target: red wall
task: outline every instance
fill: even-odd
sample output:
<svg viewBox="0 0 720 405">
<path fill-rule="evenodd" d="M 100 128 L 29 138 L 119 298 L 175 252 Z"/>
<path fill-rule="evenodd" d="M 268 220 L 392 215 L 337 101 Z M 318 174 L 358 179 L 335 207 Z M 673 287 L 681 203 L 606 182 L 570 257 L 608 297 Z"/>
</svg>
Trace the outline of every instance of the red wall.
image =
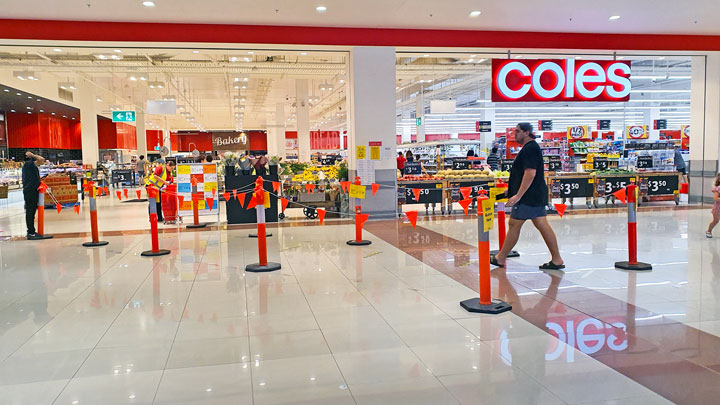
<svg viewBox="0 0 720 405">
<path fill-rule="evenodd" d="M 177 149 L 173 149 L 182 152 L 189 152 L 196 148 L 200 151 L 213 151 L 212 138 L 212 134 L 209 132 L 197 132 L 195 133 L 187 133 L 177 134 Z"/>
<path fill-rule="evenodd" d="M 249 144 L 250 150 L 263 150 L 267 151 L 267 133 L 264 131 L 248 131 Z"/>
<path fill-rule="evenodd" d="M 98 133 L 98 143 L 99 149 L 137 149 L 136 129 L 134 126 L 124 123 L 114 123 L 109 119 L 102 117 L 97 117 Z"/>
<path fill-rule="evenodd" d="M 298 137 L 297 131 L 286 131 L 285 134 L 285 138 L 288 139 L 297 139 Z"/>
<path fill-rule="evenodd" d="M 162 146 L 163 142 L 163 135 L 161 130 L 146 130 L 146 143 L 148 151 L 154 151 L 154 148 L 159 145 Z"/>
<path fill-rule="evenodd" d="M 59 149 L 82 149 L 80 126 L 80 122 L 75 121 L 46 114 L 32 114 L 8 113 L 6 116 L 8 136 L 8 147 L 13 148 L 36 148 Z"/>
</svg>

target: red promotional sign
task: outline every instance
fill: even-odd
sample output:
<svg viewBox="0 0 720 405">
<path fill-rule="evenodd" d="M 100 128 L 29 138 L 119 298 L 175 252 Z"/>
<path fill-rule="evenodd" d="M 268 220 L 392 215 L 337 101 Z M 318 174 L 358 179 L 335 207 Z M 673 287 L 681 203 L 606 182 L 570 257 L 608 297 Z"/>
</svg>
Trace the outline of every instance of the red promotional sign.
<svg viewBox="0 0 720 405">
<path fill-rule="evenodd" d="M 558 101 L 602 101 L 621 102 L 628 101 L 631 88 L 630 74 L 631 70 L 629 61 L 599 60 L 528 60 L 492 59 L 492 102 L 503 102 L 528 101 L 535 102 Z"/>
</svg>

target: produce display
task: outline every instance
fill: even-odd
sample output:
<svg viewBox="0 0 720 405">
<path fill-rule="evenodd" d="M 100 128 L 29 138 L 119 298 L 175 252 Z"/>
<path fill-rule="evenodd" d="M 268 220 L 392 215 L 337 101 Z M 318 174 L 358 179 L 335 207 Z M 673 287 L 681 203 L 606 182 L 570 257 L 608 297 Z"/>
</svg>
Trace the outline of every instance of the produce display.
<svg viewBox="0 0 720 405">
<path fill-rule="evenodd" d="M 303 171 L 294 175 L 291 180 L 295 182 L 314 182 L 327 179 L 333 180 L 338 178 L 340 167 L 336 165 L 337 166 L 313 166 L 305 167 Z"/>
<path fill-rule="evenodd" d="M 441 180 L 445 177 L 440 176 L 426 175 L 405 175 L 397 178 L 398 181 L 424 181 Z"/>
</svg>

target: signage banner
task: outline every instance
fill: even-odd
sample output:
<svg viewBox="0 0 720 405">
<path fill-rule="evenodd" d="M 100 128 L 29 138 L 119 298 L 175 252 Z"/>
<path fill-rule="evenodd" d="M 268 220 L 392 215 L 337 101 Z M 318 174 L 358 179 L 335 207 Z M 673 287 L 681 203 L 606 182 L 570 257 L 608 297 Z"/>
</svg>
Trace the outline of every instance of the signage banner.
<svg viewBox="0 0 720 405">
<path fill-rule="evenodd" d="M 362 160 L 366 159 L 366 146 L 356 146 L 356 159 L 358 160 Z"/>
<path fill-rule="evenodd" d="M 597 123 L 597 129 L 600 130 L 610 130 L 611 120 L 598 120 Z"/>
<path fill-rule="evenodd" d="M 492 59 L 492 102 L 519 102 L 576 101 L 580 102 L 591 101 L 624 102 L 629 100 L 631 87 L 630 72 L 631 74 L 630 61 L 604 60 L 578 60 L 572 59 L 532 60 Z"/>
<path fill-rule="evenodd" d="M 567 128 L 567 139 L 589 139 L 590 135 L 589 126 L 574 126 Z"/>
<path fill-rule="evenodd" d="M 649 136 L 648 131 L 648 125 L 641 125 L 637 126 L 626 126 L 626 139 L 648 139 Z"/>
<path fill-rule="evenodd" d="M 476 132 L 481 133 L 487 132 L 491 132 L 492 130 L 492 122 L 490 121 L 477 121 L 476 124 Z"/>
<path fill-rule="evenodd" d="M 349 188 L 349 196 L 350 198 L 354 198 L 365 199 L 366 187 L 361 185 L 350 185 Z"/>
<path fill-rule="evenodd" d="M 135 111 L 113 111 L 112 116 L 112 122 L 135 122 L 136 118 Z"/>
<path fill-rule="evenodd" d="M 248 136 L 244 133 L 240 133 L 232 131 L 227 132 L 212 132 L 213 151 L 240 151 L 249 150 L 249 141 Z"/>
<path fill-rule="evenodd" d="M 553 121 L 551 120 L 539 120 L 538 123 L 538 130 L 541 131 L 552 131 L 553 127 Z"/>
<path fill-rule="evenodd" d="M 182 217 L 193 217 L 192 200 L 192 179 L 197 180 L 197 193 L 201 195 L 197 202 L 200 215 L 219 215 L 219 198 L 217 168 L 216 163 L 190 163 L 188 164 L 178 164 L 176 180 L 178 196 L 184 197 L 182 204 L 178 206 L 178 214 Z M 209 198 L 213 198 L 213 205 L 212 209 L 208 210 L 206 205 Z"/>
<path fill-rule="evenodd" d="M 489 232 L 493 228 L 494 220 L 494 199 L 483 199 L 482 202 L 483 224 L 483 228 L 484 232 Z"/>
<path fill-rule="evenodd" d="M 684 150 L 688 150 L 690 145 L 689 142 L 690 142 L 689 138 L 690 132 L 690 125 L 684 125 L 682 126 L 681 127 L 681 148 Z"/>
</svg>

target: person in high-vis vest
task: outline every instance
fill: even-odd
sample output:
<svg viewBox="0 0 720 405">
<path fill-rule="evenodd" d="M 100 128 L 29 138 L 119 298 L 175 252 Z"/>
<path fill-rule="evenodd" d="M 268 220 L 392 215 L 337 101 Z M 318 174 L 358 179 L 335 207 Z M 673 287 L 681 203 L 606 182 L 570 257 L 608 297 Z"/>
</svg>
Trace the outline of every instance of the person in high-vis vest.
<svg viewBox="0 0 720 405">
<path fill-rule="evenodd" d="M 161 204 L 161 189 L 167 184 L 173 182 L 172 172 L 175 166 L 175 161 L 170 161 L 166 162 L 162 159 L 158 159 L 157 163 L 159 164 L 147 177 L 145 181 L 146 187 L 153 186 L 158 190 L 156 201 L 158 206 L 157 213 L 157 218 L 160 223 L 163 219 Z"/>
</svg>

